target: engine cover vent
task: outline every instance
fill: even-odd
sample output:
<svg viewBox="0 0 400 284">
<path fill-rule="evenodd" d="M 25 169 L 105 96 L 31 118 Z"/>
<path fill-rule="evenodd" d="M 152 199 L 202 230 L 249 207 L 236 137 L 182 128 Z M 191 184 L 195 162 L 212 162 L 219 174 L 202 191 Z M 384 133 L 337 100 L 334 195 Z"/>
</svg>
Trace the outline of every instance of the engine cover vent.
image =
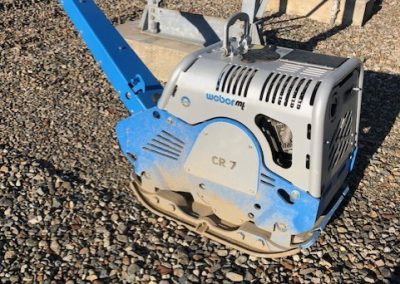
<svg viewBox="0 0 400 284">
<path fill-rule="evenodd" d="M 306 76 L 319 77 L 320 77 L 324 75 L 327 71 L 327 70 L 319 68 L 311 67 L 309 67 L 305 69 L 299 74 Z"/>
<path fill-rule="evenodd" d="M 285 74 L 272 72 L 268 76 L 265 81 L 261 90 L 259 100 L 287 107 L 300 109 L 302 105 L 305 95 L 313 80 Z M 315 94 L 320 84 L 314 86 L 313 94 Z"/>
<path fill-rule="evenodd" d="M 145 150 L 177 161 L 181 154 L 184 147 L 184 142 L 178 138 L 166 131 L 163 130 L 158 134 L 149 142 L 142 148 Z"/>
<path fill-rule="evenodd" d="M 334 132 L 332 140 L 330 144 L 329 155 L 329 170 L 333 169 L 337 164 L 343 157 L 346 152 L 352 147 L 351 127 L 353 120 L 352 111 L 348 111 L 344 116 L 339 122 Z"/>
<path fill-rule="evenodd" d="M 236 95 L 246 97 L 251 82 L 258 70 L 254 68 L 233 64 L 228 64 L 222 71 L 218 79 L 218 84 L 217 82 L 216 90 L 227 94 Z"/>
</svg>

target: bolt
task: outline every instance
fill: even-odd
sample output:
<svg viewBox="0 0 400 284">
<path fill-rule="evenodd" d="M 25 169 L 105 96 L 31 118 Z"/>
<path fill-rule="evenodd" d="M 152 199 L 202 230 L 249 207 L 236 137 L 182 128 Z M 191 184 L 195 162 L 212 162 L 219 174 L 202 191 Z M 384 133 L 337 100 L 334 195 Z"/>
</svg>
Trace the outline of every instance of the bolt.
<svg viewBox="0 0 400 284">
<path fill-rule="evenodd" d="M 275 223 L 275 228 L 282 232 L 286 232 L 287 230 L 287 226 L 285 224 L 281 223 Z"/>
<path fill-rule="evenodd" d="M 300 197 L 300 193 L 296 190 L 292 191 L 290 195 L 290 199 L 292 202 Z"/>
</svg>

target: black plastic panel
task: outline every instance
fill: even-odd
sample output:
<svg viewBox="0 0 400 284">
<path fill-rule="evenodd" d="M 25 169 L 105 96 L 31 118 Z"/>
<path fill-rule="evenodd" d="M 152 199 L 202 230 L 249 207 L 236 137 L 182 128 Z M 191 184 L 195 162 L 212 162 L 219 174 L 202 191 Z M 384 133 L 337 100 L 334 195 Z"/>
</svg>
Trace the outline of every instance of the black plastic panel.
<svg viewBox="0 0 400 284">
<path fill-rule="evenodd" d="M 337 68 L 343 64 L 348 58 L 339 57 L 321 54 L 311 52 L 302 50 L 294 50 L 281 58 L 283 59 L 297 62 L 323 66 L 333 68 Z"/>
</svg>

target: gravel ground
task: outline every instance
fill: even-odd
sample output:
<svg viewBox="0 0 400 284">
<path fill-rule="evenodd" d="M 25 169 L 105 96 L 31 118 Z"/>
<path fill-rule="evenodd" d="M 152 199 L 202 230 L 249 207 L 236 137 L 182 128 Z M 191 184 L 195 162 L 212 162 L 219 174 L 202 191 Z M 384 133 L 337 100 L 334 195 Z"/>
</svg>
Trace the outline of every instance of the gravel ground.
<svg viewBox="0 0 400 284">
<path fill-rule="evenodd" d="M 41 283 L 188 283 L 192 282 L 213 283 L 229 282 L 280 283 L 400 283 L 400 121 L 399 117 L 400 101 L 400 7 L 395 0 L 383 0 L 379 11 L 364 28 L 350 27 L 331 27 L 313 21 L 284 16 L 270 15 L 267 35 L 270 42 L 342 56 L 357 56 L 365 60 L 366 74 L 361 124 L 360 153 L 356 169 L 349 179 L 353 195 L 321 236 L 315 246 L 294 256 L 276 260 L 270 260 L 251 257 L 200 237 L 165 219 L 156 217 L 137 203 L 129 189 L 130 166 L 120 153 L 115 137 L 114 126 L 127 113 L 57 3 L 49 0 L 0 0 L 0 283 L 36 282 Z M 229 5 L 220 0 L 168 1 L 167 6 L 226 17 L 240 6 L 239 1 L 229 1 Z M 120 0 L 98 0 L 115 24 L 138 17 L 145 1 Z"/>
</svg>

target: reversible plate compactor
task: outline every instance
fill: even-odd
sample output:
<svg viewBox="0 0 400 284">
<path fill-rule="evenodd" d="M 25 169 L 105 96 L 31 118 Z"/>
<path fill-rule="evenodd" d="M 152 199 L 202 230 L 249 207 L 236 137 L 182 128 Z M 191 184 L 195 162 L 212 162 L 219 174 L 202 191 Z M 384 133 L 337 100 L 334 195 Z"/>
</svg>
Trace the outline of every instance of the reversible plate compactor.
<svg viewBox="0 0 400 284">
<path fill-rule="evenodd" d="M 348 190 L 344 180 L 353 167 L 356 155 L 363 74 L 362 66 L 359 60 L 324 55 L 286 48 L 251 44 L 249 15 L 241 11 L 227 20 L 223 40 L 192 53 L 179 64 L 164 88 L 160 84 L 91 0 L 64 0 L 62 4 L 96 59 L 117 91 L 131 116 L 118 123 L 116 130 L 121 149 L 133 167 L 133 191 L 142 204 L 155 213 L 170 218 L 192 230 L 209 238 L 251 254 L 266 257 L 276 257 L 295 253 L 312 245 L 344 198 Z M 229 33 L 232 25 L 242 23 L 243 32 L 239 38 L 230 37 Z"/>
</svg>

